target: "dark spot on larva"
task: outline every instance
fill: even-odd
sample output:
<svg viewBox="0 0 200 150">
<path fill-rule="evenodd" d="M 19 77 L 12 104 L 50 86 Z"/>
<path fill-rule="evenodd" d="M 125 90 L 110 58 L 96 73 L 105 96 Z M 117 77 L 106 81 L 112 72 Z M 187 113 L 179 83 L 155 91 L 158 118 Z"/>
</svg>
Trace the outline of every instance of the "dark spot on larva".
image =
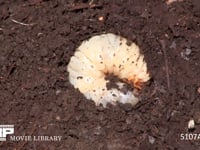
<svg viewBox="0 0 200 150">
<path fill-rule="evenodd" d="M 131 44 L 132 42 L 128 40 L 127 40 L 126 44 L 128 45 L 126 46 L 131 46 Z"/>
<path fill-rule="evenodd" d="M 83 79 L 83 77 L 81 76 L 77 76 L 78 81 L 79 79 Z"/>
<path fill-rule="evenodd" d="M 105 76 L 105 80 L 109 82 L 106 83 L 106 87 L 108 90 L 113 89 L 117 89 L 120 87 L 116 84 L 119 82 L 121 82 L 121 81 L 116 75 L 112 74 L 109 74 Z M 110 93 L 113 94 L 113 93 L 114 92 Z"/>
<path fill-rule="evenodd" d="M 129 61 L 129 58 L 127 58 L 127 61 Z"/>
<path fill-rule="evenodd" d="M 122 63 L 126 62 L 124 61 L 123 59 Z"/>
<path fill-rule="evenodd" d="M 103 99 L 103 97 L 99 97 L 102 99 Z"/>
<path fill-rule="evenodd" d="M 137 67 L 137 62 L 136 65 Z"/>
<path fill-rule="evenodd" d="M 119 65 L 119 67 L 120 69 L 122 65 Z"/>
<path fill-rule="evenodd" d="M 105 91 L 104 87 L 102 90 L 103 91 Z"/>
<path fill-rule="evenodd" d="M 137 60 L 135 61 L 138 61 L 140 57 L 141 56 L 137 57 Z"/>
<path fill-rule="evenodd" d="M 91 64 L 91 68 L 94 68 L 93 64 L 92 66 Z"/>
<path fill-rule="evenodd" d="M 131 62 L 134 63 L 134 61 Z"/>
<path fill-rule="evenodd" d="M 122 44 L 122 42 L 120 42 L 120 47 Z"/>
<path fill-rule="evenodd" d="M 117 95 L 116 94 L 112 94 L 113 97 L 117 97 Z"/>
<path fill-rule="evenodd" d="M 96 90 L 93 90 L 93 92 L 96 92 Z"/>
<path fill-rule="evenodd" d="M 115 53 L 113 55 L 115 58 Z"/>
<path fill-rule="evenodd" d="M 100 63 L 103 64 L 102 60 Z"/>
</svg>

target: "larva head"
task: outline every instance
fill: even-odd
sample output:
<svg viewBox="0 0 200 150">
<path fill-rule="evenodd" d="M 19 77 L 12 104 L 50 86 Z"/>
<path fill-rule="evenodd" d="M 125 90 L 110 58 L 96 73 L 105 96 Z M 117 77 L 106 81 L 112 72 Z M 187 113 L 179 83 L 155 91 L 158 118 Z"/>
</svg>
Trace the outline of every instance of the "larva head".
<svg viewBox="0 0 200 150">
<path fill-rule="evenodd" d="M 140 68 L 136 67 L 136 70 L 132 71 L 133 72 L 129 74 L 131 75 L 127 78 L 129 83 L 131 83 L 135 88 L 140 89 L 142 88 L 142 84 L 146 82 L 150 79 L 150 76 L 148 72 L 147 71 L 147 66 L 145 62 L 140 62 L 142 61 L 138 62 L 143 64 L 137 64 L 137 65 L 142 67 Z"/>
<path fill-rule="evenodd" d="M 147 69 L 147 65 L 145 61 L 144 60 L 144 56 L 140 53 L 140 49 L 139 48 L 136 44 L 126 40 L 125 38 L 121 38 L 120 41 L 121 43 L 119 47 L 120 51 L 120 53 L 118 53 L 117 58 L 115 63 L 120 66 L 119 73 L 118 71 L 118 76 L 125 81 L 126 81 L 135 87 L 135 88 L 140 89 L 142 88 L 142 84 L 150 79 L 149 73 L 148 73 Z"/>
</svg>

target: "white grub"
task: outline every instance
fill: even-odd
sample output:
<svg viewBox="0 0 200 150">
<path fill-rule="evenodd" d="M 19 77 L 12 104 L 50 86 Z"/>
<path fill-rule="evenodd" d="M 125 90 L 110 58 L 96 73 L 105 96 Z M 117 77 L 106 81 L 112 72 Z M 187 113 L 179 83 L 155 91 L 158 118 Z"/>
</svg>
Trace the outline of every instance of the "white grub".
<svg viewBox="0 0 200 150">
<path fill-rule="evenodd" d="M 123 80 L 130 84 L 139 89 L 141 88 L 141 84 L 149 80 L 149 75 L 147 71 L 147 65 L 144 60 L 144 56 L 140 54 L 139 47 L 134 43 L 128 42 L 125 38 L 115 35 L 111 33 L 107 33 L 92 37 L 88 40 L 83 41 L 81 45 L 77 49 L 73 57 L 72 56 L 67 68 L 69 75 L 69 79 L 70 83 L 82 93 L 84 94 L 86 98 L 94 101 L 96 105 L 102 104 L 105 108 L 108 102 L 114 105 L 118 102 L 123 103 L 129 103 L 134 105 L 138 102 L 138 98 L 134 95 L 133 91 L 128 91 L 124 94 L 121 89 L 125 83 L 119 82 L 117 83 L 118 89 L 115 88 L 107 89 L 106 85 L 108 82 L 105 78 L 106 74 L 113 74 Z"/>
<path fill-rule="evenodd" d="M 189 119 L 188 125 L 188 129 L 191 130 L 195 128 L 195 123 L 193 119 L 191 119 L 190 121 Z"/>
</svg>

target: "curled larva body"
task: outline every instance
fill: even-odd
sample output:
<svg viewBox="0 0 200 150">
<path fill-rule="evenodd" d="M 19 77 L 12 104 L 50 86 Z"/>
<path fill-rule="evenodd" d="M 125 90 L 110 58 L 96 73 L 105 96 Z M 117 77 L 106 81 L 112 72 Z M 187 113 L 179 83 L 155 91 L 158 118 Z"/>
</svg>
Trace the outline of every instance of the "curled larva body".
<svg viewBox="0 0 200 150">
<path fill-rule="evenodd" d="M 86 98 L 94 101 L 97 105 L 101 104 L 106 108 L 107 103 L 116 104 L 116 102 L 127 103 L 134 105 L 138 102 L 138 98 L 134 95 L 133 91 L 122 92 L 122 88 L 125 83 L 117 82 L 118 88 L 114 88 L 108 89 L 106 85 L 109 81 L 104 78 L 108 74 L 113 74 L 123 80 L 137 88 L 141 89 L 141 83 L 148 81 L 150 77 L 147 71 L 147 65 L 144 60 L 144 56 L 140 54 L 139 48 L 136 44 L 129 42 L 124 38 L 110 33 L 92 37 L 88 40 L 82 42 L 82 43 L 77 49 L 73 57 L 72 56 L 67 68 L 69 75 L 69 79 L 70 83 L 82 93 L 84 94 Z"/>
</svg>

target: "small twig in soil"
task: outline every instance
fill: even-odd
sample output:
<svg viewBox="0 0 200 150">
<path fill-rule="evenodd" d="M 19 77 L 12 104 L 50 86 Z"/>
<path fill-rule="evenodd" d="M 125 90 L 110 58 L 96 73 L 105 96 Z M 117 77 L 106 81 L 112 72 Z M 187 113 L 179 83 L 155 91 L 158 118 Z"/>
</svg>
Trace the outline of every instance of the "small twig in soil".
<svg viewBox="0 0 200 150">
<path fill-rule="evenodd" d="M 94 1 L 95 0 L 90 0 L 89 5 L 92 5 Z"/>
<path fill-rule="evenodd" d="M 166 3 L 168 5 L 169 5 L 175 2 L 182 2 L 184 0 L 167 0 Z"/>
<path fill-rule="evenodd" d="M 15 63 L 11 64 L 11 65 L 6 76 L 6 79 L 15 71 L 16 67 L 16 63 Z"/>
<path fill-rule="evenodd" d="M 166 48 L 165 41 L 163 40 L 158 41 L 160 42 L 164 55 L 165 63 L 166 76 L 167 80 L 167 85 L 169 91 L 170 88 L 170 81 L 169 72 L 168 61 L 167 57 Z"/>
<path fill-rule="evenodd" d="M 74 11 L 86 9 L 91 8 L 100 8 L 103 6 L 99 4 L 92 4 L 78 3 L 80 4 L 76 5 L 69 9 L 69 11 Z"/>
<path fill-rule="evenodd" d="M 11 21 L 13 21 L 15 23 L 25 26 L 30 26 L 34 25 L 34 23 L 28 24 L 20 22 L 14 19 L 11 19 Z"/>
</svg>

